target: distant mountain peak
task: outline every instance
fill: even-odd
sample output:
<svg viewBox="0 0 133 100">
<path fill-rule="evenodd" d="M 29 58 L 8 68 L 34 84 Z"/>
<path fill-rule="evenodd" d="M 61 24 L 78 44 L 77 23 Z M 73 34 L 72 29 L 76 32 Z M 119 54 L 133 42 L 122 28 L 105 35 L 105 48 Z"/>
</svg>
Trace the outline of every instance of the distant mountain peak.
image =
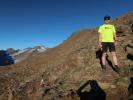
<svg viewBox="0 0 133 100">
<path fill-rule="evenodd" d="M 24 49 L 20 50 L 21 49 L 16 50 L 12 48 L 8 48 L 6 51 L 15 59 L 15 62 L 19 62 L 27 58 L 32 55 L 35 55 L 39 53 L 43 52 L 48 49 L 49 48 L 47 48 L 43 45 L 37 45 L 39 46 L 29 47 L 28 47 Z"/>
</svg>

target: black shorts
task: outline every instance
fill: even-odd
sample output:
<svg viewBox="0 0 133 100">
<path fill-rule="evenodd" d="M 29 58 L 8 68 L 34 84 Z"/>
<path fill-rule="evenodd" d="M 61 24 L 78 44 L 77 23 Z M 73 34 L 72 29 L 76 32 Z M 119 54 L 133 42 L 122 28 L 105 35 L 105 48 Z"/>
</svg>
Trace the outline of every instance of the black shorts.
<svg viewBox="0 0 133 100">
<path fill-rule="evenodd" d="M 115 52 L 116 51 L 114 42 L 102 42 L 102 52 L 104 53 L 108 51 L 109 50 L 111 52 Z"/>
</svg>

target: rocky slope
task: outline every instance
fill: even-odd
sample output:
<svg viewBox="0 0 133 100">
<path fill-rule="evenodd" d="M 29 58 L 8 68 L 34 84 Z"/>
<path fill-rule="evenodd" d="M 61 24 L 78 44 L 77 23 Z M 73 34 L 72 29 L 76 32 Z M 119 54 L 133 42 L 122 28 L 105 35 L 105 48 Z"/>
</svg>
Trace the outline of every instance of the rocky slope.
<svg viewBox="0 0 133 100">
<path fill-rule="evenodd" d="M 58 100 L 87 100 L 82 98 L 82 95 L 88 94 L 90 95 L 86 95 L 93 100 L 93 96 L 98 96 L 103 100 L 106 94 L 106 100 L 128 100 L 129 96 L 128 88 L 130 83 L 130 77 L 132 77 L 133 71 L 132 73 L 133 67 L 133 51 L 132 47 L 133 35 L 133 13 L 130 13 L 123 16 L 116 18 L 111 22 L 116 25 L 117 29 L 118 42 L 116 46 L 117 48 L 117 54 L 119 62 L 120 68 L 120 74 L 116 73 L 111 67 L 111 56 L 108 52 L 107 64 L 108 64 L 107 68 L 108 68 L 106 73 L 101 72 L 100 57 L 100 52 L 97 46 L 98 35 L 97 32 L 97 28 L 93 29 L 82 30 L 73 34 L 66 40 L 61 44 L 54 48 L 48 50 L 43 53 L 41 53 L 16 64 L 12 66 L 9 66 L 5 68 L 0 68 L 0 100 Z M 83 87 L 86 88 L 82 91 L 81 91 Z"/>
</svg>

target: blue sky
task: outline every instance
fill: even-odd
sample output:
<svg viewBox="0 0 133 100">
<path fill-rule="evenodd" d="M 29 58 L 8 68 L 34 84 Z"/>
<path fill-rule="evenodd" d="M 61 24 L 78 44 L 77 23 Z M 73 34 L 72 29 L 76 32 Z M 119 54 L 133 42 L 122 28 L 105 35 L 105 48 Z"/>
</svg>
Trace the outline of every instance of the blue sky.
<svg viewBox="0 0 133 100">
<path fill-rule="evenodd" d="M 15 49 L 22 49 L 28 47 L 32 47 L 38 45 L 43 45 L 50 48 L 56 46 L 61 43 L 69 37 L 72 33 L 77 31 L 79 30 L 97 27 L 101 24 L 103 23 L 103 16 L 107 14 L 111 16 L 112 18 L 116 18 L 116 17 L 133 11 L 133 0 L 0 0 L 0 49 L 6 49 L 11 47 Z"/>
</svg>

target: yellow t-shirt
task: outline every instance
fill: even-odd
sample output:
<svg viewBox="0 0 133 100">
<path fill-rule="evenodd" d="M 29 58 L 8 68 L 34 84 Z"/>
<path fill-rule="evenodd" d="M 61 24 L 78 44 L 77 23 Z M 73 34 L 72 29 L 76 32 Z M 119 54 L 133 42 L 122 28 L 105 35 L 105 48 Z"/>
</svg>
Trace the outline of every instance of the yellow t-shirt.
<svg viewBox="0 0 133 100">
<path fill-rule="evenodd" d="M 98 31 L 101 35 L 102 41 L 100 42 L 114 42 L 114 33 L 116 33 L 116 31 L 114 25 L 108 24 L 104 24 L 100 26 Z"/>
</svg>

